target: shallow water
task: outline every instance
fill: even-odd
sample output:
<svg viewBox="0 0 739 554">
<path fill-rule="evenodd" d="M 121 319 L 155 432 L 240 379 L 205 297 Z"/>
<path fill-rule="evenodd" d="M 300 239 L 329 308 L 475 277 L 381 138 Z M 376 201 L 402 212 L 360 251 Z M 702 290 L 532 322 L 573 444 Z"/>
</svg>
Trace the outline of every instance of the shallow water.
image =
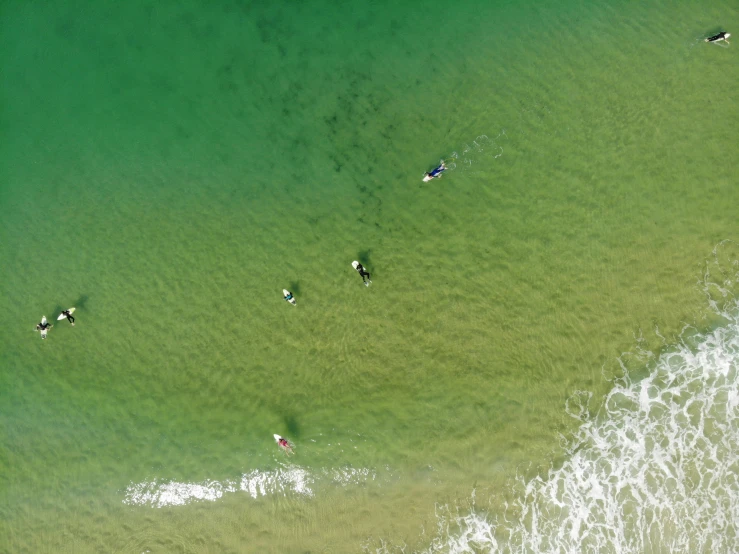
<svg viewBox="0 0 739 554">
<path fill-rule="evenodd" d="M 399 545 L 427 549 L 439 521 L 434 507 L 468 503 L 472 489 L 497 509 L 517 494 L 508 484 L 519 474 L 528 480 L 567 454 L 559 439 L 579 425 L 566 411 L 575 391 L 592 392 L 592 413 L 623 370 L 644 371 L 644 360 L 623 351 L 654 351 L 677 342 L 686 322 L 710 330 L 718 310 L 705 300 L 704 270 L 715 246 L 736 236 L 735 103 L 729 91 L 737 76 L 733 49 L 699 42 L 715 25 L 727 25 L 727 5 L 551 3 L 427 5 L 295 3 L 154 6 L 134 2 L 122 7 L 82 1 L 52 8 L 6 2 L 2 20 L 2 147 L 0 284 L 7 305 L 2 327 L 0 548 L 12 552 L 242 552 L 355 551 Z M 42 314 L 51 317 L 70 304 L 77 307 L 75 328 L 59 321 L 43 343 L 31 330 Z M 454 165 L 443 179 L 422 185 L 420 176 L 443 157 Z M 349 264 L 357 258 L 372 272 L 373 284 L 365 289 Z M 285 459 L 271 434 L 284 434 L 296 444 L 296 456 Z M 739 258 L 729 245 L 720 248 L 724 269 Z M 282 287 L 295 292 L 296 308 L 281 300 Z"/>
<path fill-rule="evenodd" d="M 479 503 L 474 493 L 466 510 L 451 506 L 439 507 L 436 534 L 425 552 L 734 552 L 738 543 L 739 485 L 735 453 L 739 445 L 739 327 L 737 323 L 739 304 L 734 300 L 724 313 L 726 324 L 707 334 L 686 333 L 681 343 L 653 358 L 648 376 L 634 380 L 628 377 L 618 381 L 595 418 L 589 417 L 588 408 L 592 395 L 584 391 L 571 397 L 570 415 L 583 422 L 567 443 L 566 461 L 543 476 L 517 482 L 518 499 L 501 510 Z M 396 549 L 383 544 L 376 552 L 388 552 Z"/>
</svg>

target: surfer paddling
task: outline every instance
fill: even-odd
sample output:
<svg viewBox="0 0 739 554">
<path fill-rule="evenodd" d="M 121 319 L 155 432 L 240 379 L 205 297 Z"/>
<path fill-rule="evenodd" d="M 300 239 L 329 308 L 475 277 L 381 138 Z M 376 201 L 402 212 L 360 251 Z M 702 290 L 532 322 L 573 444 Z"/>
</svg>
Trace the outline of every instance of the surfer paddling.
<svg viewBox="0 0 739 554">
<path fill-rule="evenodd" d="M 36 325 L 35 330 L 36 331 L 40 332 L 42 339 L 46 339 L 48 331 L 52 326 L 47 320 L 45 316 L 42 316 L 42 319 L 40 323 Z"/>
<path fill-rule="evenodd" d="M 293 305 L 296 305 L 296 301 L 293 294 L 289 291 L 287 289 L 283 289 L 283 296 L 285 300 Z"/>
<path fill-rule="evenodd" d="M 728 40 L 731 34 L 723 31 L 705 39 L 705 42 L 713 43 L 717 43 L 723 41 L 728 45 L 730 44 Z"/>
<path fill-rule="evenodd" d="M 60 320 L 64 317 L 70 322 L 73 327 L 75 319 L 72 315 L 74 308 L 72 308 L 67 310 L 63 310 L 58 318 Z"/>
<path fill-rule="evenodd" d="M 289 442 L 284 438 L 280 436 L 275 434 L 274 437 L 277 443 L 285 452 L 288 455 L 292 454 L 293 452 L 292 448 Z"/>
<path fill-rule="evenodd" d="M 358 272 L 362 278 L 365 286 L 369 286 L 371 282 L 370 275 L 366 270 L 361 263 L 357 261 L 352 261 L 352 265 Z M 366 281 L 365 279 L 366 276 Z"/>
<path fill-rule="evenodd" d="M 445 164 L 444 160 L 440 160 L 440 165 L 435 168 L 431 171 L 424 174 L 423 181 L 426 182 L 431 180 L 435 178 L 441 178 L 444 171 L 447 170 L 447 166 Z"/>
</svg>

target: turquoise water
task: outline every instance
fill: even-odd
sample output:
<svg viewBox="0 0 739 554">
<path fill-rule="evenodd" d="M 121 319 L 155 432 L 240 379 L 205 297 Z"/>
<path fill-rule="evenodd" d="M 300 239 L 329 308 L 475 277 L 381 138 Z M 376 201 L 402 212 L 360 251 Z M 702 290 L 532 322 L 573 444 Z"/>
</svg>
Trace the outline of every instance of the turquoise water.
<svg viewBox="0 0 739 554">
<path fill-rule="evenodd" d="M 700 41 L 717 27 L 736 28 L 736 12 L 727 4 L 460 3 L 431 5 L 283 3 L 116 4 L 81 2 L 51 8 L 6 1 L 2 6 L 1 167 L 2 241 L 0 286 L 7 304 L 1 337 L 0 549 L 12 552 L 291 552 L 429 548 L 440 505 L 467 505 L 472 491 L 495 511 L 516 497 L 515 476 L 533 477 L 568 455 L 559 438 L 581 424 L 567 413 L 568 398 L 589 390 L 593 413 L 624 367 L 644 372 L 644 358 L 622 352 L 655 352 L 677 342 L 686 323 L 707 331 L 720 319 L 705 297 L 704 272 L 716 246 L 736 237 L 736 104 L 730 88 L 737 80 L 734 50 Z M 42 314 L 50 318 L 75 305 L 76 326 L 57 322 L 43 343 L 32 331 Z M 420 176 L 444 157 L 454 167 L 441 180 L 422 185 Z M 290 438 L 297 453 L 288 460 L 273 443 L 273 432 Z M 372 272 L 373 284 L 366 289 L 349 264 L 357 258 Z M 724 245 L 721 267 L 730 270 L 737 251 Z M 296 308 L 281 300 L 282 288 L 295 292 Z"/>
</svg>

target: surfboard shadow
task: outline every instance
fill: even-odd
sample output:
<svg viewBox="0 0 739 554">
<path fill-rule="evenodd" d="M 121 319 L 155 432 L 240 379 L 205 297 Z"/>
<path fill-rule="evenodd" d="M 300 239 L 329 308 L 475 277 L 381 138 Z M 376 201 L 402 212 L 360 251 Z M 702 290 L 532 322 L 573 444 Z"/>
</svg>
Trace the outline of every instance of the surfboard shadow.
<svg viewBox="0 0 739 554">
<path fill-rule="evenodd" d="M 82 310 L 86 308 L 86 304 L 89 298 L 87 295 L 81 295 L 75 302 L 72 306 L 73 306 L 78 310 Z"/>
<path fill-rule="evenodd" d="M 294 438 L 299 438 L 301 434 L 300 426 L 297 419 L 294 415 L 291 414 L 284 416 L 284 422 L 290 436 Z"/>
<path fill-rule="evenodd" d="M 364 266 L 368 268 L 371 266 L 371 249 L 366 249 L 357 253 L 357 260 Z"/>
</svg>

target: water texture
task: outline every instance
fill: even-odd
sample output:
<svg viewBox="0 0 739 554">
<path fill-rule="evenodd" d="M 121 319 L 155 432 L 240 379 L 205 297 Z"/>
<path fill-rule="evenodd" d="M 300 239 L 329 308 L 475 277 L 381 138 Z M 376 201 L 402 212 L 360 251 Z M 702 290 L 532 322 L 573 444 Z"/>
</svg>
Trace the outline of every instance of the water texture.
<svg viewBox="0 0 739 554">
<path fill-rule="evenodd" d="M 341 552 L 398 548 L 422 552 L 455 534 L 438 532 L 444 506 L 486 505 L 481 521 L 492 527 L 507 513 L 529 529 L 551 483 L 580 478 L 587 469 L 569 437 L 606 410 L 611 399 L 656 372 L 641 353 L 678 347 L 688 324 L 704 337 L 726 323 L 724 303 L 736 290 L 707 270 L 719 257 L 721 271 L 733 276 L 738 201 L 734 46 L 707 45 L 700 39 L 719 28 L 739 28 L 736 9 L 728 3 L 465 2 L 448 4 L 245 2 L 113 3 L 82 0 L 47 6 L 10 0 L 0 5 L 0 245 L 0 288 L 6 307 L 0 333 L 0 552 Z M 570 522 L 562 536 L 547 534 L 549 522 L 509 544 L 563 550 L 606 520 L 572 516 L 577 492 L 567 492 L 551 522 Z M 59 320 L 42 342 L 33 326 L 74 305 L 76 326 Z M 731 528 L 707 527 L 697 549 L 731 552 L 731 543 L 710 537 Z M 649 547 L 637 524 L 623 520 L 623 544 Z M 451 164 L 443 179 L 423 184 L 420 177 L 443 157 Z M 678 428 L 656 422 L 645 434 L 656 444 Z M 666 496 L 645 529 L 679 510 Z M 629 501 L 603 489 L 603 515 Z M 372 274 L 372 285 L 364 288 L 350 261 L 359 259 Z M 275 445 L 274 432 L 296 444 L 289 459 Z M 736 497 L 728 482 L 723 506 L 730 510 Z M 296 294 L 295 308 L 281 299 L 283 287 Z M 733 380 L 724 386 L 729 409 Z M 560 473 L 546 480 L 553 463 Z"/>
<path fill-rule="evenodd" d="M 542 477 L 520 482 L 520 496 L 501 518 L 479 509 L 462 512 L 446 506 L 438 510 L 438 531 L 427 552 L 634 552 L 735 552 L 738 543 L 739 485 L 735 453 L 739 447 L 739 372 L 739 329 L 736 318 L 739 308 L 736 303 L 726 311 L 727 325 L 703 336 L 693 334 L 677 347 L 657 357 L 650 375 L 635 382 L 626 377 L 615 385 L 595 419 L 585 421 L 568 444 L 566 462 Z M 581 420 L 586 412 L 579 409 L 571 414 Z M 572 399 L 589 399 L 590 394 L 579 394 Z M 383 545 L 377 552 L 395 550 Z"/>
</svg>

